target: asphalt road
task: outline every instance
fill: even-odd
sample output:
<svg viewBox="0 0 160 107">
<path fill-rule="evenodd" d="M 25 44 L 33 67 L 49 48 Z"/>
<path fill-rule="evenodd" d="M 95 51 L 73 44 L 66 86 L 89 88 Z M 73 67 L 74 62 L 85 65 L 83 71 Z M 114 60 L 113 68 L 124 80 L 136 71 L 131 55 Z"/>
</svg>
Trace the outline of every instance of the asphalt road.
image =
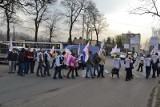
<svg viewBox="0 0 160 107">
<path fill-rule="evenodd" d="M 113 66 L 113 62 L 111 58 L 107 58 L 105 66 L 105 78 L 86 79 L 80 76 L 75 79 L 67 79 L 65 78 L 61 80 L 58 79 L 53 81 L 52 77 L 36 77 L 35 74 L 30 74 L 24 77 L 17 76 L 16 74 L 7 74 L 8 69 L 8 65 L 0 65 L 0 107 L 147 107 L 148 101 L 153 88 L 158 84 L 159 78 L 146 80 L 145 77 L 145 72 L 141 73 L 134 70 L 133 73 L 135 75 L 133 80 L 125 82 L 125 76 L 124 65 L 120 71 L 120 79 L 115 78 L 112 80 L 110 72 Z M 83 71 L 79 70 L 79 74 L 81 75 Z M 51 70 L 53 75 L 54 70 Z M 63 71 L 66 72 L 68 71 Z M 122 64 L 123 65 L 123 61 Z"/>
</svg>

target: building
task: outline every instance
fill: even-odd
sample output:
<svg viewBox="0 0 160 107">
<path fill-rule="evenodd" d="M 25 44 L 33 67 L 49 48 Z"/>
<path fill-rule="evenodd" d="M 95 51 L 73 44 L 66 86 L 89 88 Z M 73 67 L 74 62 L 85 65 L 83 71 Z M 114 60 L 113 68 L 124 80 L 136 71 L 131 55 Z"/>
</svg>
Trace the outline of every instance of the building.
<svg viewBox="0 0 160 107">
<path fill-rule="evenodd" d="M 127 34 L 122 34 L 122 36 L 124 39 L 124 44 L 128 44 L 129 46 L 129 50 L 133 52 L 137 52 L 140 53 L 140 48 L 141 34 L 140 33 L 136 34 L 132 33 L 125 33 Z"/>
</svg>

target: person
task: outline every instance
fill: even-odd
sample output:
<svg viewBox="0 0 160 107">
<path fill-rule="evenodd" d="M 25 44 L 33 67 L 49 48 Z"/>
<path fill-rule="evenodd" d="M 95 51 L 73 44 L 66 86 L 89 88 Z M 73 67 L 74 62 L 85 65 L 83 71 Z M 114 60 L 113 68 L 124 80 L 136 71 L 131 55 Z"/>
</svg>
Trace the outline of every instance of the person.
<svg viewBox="0 0 160 107">
<path fill-rule="evenodd" d="M 103 49 L 99 54 L 100 60 L 99 64 L 100 70 L 97 77 L 101 77 L 100 76 L 103 78 L 105 78 L 104 73 L 104 66 L 106 58 L 105 52 L 106 53 Z"/>
<path fill-rule="evenodd" d="M 18 60 L 19 64 L 18 75 L 23 76 L 24 76 L 24 59 L 23 55 L 25 50 L 23 47 L 22 49 L 19 53 Z"/>
<path fill-rule="evenodd" d="M 134 76 L 132 72 L 132 71 L 134 68 L 135 59 L 134 58 L 132 54 L 130 57 L 131 61 L 130 66 L 130 70 L 129 74 L 131 79 L 133 79 L 133 75 Z"/>
<path fill-rule="evenodd" d="M 118 53 L 114 59 L 113 58 L 114 65 L 114 69 L 113 67 L 114 71 L 112 74 L 112 79 L 114 75 L 115 74 L 117 74 L 117 78 L 119 78 L 119 70 L 121 67 L 121 58 L 120 60 Z M 114 73 L 114 72 L 115 72 L 115 73 Z"/>
<path fill-rule="evenodd" d="M 92 73 L 92 67 L 94 64 L 91 57 L 92 52 L 90 50 L 89 53 L 89 57 L 86 63 L 86 74 L 85 78 L 90 78 L 88 77 L 88 73 L 90 70 L 90 74 L 91 78 L 95 78 L 94 77 Z"/>
<path fill-rule="evenodd" d="M 131 63 L 133 63 L 133 62 L 130 57 L 132 56 L 128 55 L 127 56 L 124 62 L 125 63 L 126 77 L 125 81 L 127 81 L 131 80 L 131 74 L 130 76 L 131 72 L 130 74 L 131 70 L 131 66 L 130 68 Z"/>
<path fill-rule="evenodd" d="M 28 59 L 28 71 L 27 72 L 31 71 L 29 72 L 31 73 L 35 73 L 32 71 L 33 67 L 33 58 L 34 60 L 33 55 L 31 51 L 31 49 L 32 48 L 28 47 L 28 57 L 27 55 Z"/>
<path fill-rule="evenodd" d="M 142 53 L 138 61 L 139 65 L 137 70 L 138 72 L 140 68 L 141 69 L 140 72 L 143 72 L 144 60 L 143 54 Z"/>
<path fill-rule="evenodd" d="M 52 55 L 52 58 L 51 56 L 53 63 L 52 61 L 51 69 L 53 69 L 55 62 L 57 54 L 57 52 L 55 50 Z"/>
<path fill-rule="evenodd" d="M 158 63 L 157 76 L 158 78 L 160 74 L 160 57 L 157 59 L 159 60 Z"/>
<path fill-rule="evenodd" d="M 7 73 L 14 73 L 14 70 L 16 69 L 14 69 L 18 55 L 17 56 L 16 49 L 14 47 L 11 52 L 10 51 L 7 57 L 8 62 L 9 60 L 9 72 Z"/>
<path fill-rule="evenodd" d="M 146 71 L 146 79 L 148 79 L 150 75 L 151 69 L 151 58 L 149 53 L 145 59 L 145 63 Z"/>
<path fill-rule="evenodd" d="M 95 53 L 94 57 L 93 57 L 93 62 L 94 62 L 94 71 L 93 74 L 94 76 L 97 76 L 99 72 L 99 62 L 100 62 L 100 58 L 99 59 L 98 52 Z M 96 73 L 97 72 L 97 73 Z M 96 74 L 97 74 L 97 75 Z"/>
<path fill-rule="evenodd" d="M 77 59 L 75 57 L 75 53 L 72 53 L 72 55 L 69 61 L 69 71 L 67 75 L 67 78 L 69 78 L 70 73 L 72 73 L 71 76 L 72 79 L 74 79 L 74 71 L 76 67 L 76 61 Z"/>
<path fill-rule="evenodd" d="M 57 50 L 57 54 L 55 62 L 55 70 L 54 74 L 53 79 L 58 79 L 56 77 L 58 73 L 58 75 L 59 79 L 63 79 L 61 73 L 62 66 L 63 62 L 64 59 L 61 57 L 61 53 L 58 51 Z"/>
<path fill-rule="evenodd" d="M 34 73 L 35 61 L 36 63 L 37 57 L 37 52 L 35 48 L 34 47 L 32 54 L 33 59 L 31 61 L 31 72 Z"/>
<path fill-rule="evenodd" d="M 43 68 L 44 57 L 43 50 L 41 47 L 39 54 L 38 52 L 37 59 L 38 65 L 36 75 L 39 76 L 39 72 L 40 70 L 41 77 L 44 77 L 42 72 Z"/>
<path fill-rule="evenodd" d="M 152 78 L 156 78 L 155 72 L 156 73 L 159 61 L 158 54 L 157 52 L 156 54 L 152 55 L 151 59 L 153 60 L 151 60 L 153 73 L 152 75 Z"/>
<path fill-rule="evenodd" d="M 51 60 L 50 50 L 47 50 L 44 55 L 44 60 L 45 64 L 44 75 L 48 74 L 46 75 L 49 76 L 50 76 L 49 67 L 50 69 L 50 58 Z"/>
<path fill-rule="evenodd" d="M 85 60 L 84 57 L 84 53 L 80 52 L 80 56 L 78 61 L 79 67 L 79 69 L 84 70 L 85 61 L 83 60 Z"/>
</svg>

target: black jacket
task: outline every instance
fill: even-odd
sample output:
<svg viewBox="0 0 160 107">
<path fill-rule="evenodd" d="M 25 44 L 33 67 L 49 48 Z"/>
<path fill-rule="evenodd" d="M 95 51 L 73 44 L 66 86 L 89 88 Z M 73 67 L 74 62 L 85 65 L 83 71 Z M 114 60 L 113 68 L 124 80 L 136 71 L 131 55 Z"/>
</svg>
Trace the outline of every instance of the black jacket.
<svg viewBox="0 0 160 107">
<path fill-rule="evenodd" d="M 7 60 L 12 61 L 16 61 L 17 60 L 17 56 L 18 56 L 16 52 L 15 53 L 11 52 L 9 52 L 7 59 Z"/>
</svg>

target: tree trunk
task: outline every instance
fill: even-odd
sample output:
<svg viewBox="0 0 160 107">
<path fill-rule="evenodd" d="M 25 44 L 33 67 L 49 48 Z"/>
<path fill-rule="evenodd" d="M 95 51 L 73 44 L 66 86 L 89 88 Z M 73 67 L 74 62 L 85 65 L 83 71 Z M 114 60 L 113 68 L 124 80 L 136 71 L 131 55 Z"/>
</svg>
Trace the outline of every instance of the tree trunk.
<svg viewBox="0 0 160 107">
<path fill-rule="evenodd" d="M 73 24 L 71 22 L 69 33 L 69 44 L 72 45 L 72 30 Z"/>
<path fill-rule="evenodd" d="M 7 21 L 7 41 L 10 41 L 10 24 L 8 18 Z"/>
<path fill-rule="evenodd" d="M 99 39 L 98 37 L 98 33 L 96 31 L 97 43 L 96 43 L 98 47 L 99 43 L 98 40 L 99 42 L 98 38 Z"/>
<path fill-rule="evenodd" d="M 37 23 L 35 21 L 35 42 L 37 42 L 38 33 L 38 29 L 39 27 Z"/>
</svg>

